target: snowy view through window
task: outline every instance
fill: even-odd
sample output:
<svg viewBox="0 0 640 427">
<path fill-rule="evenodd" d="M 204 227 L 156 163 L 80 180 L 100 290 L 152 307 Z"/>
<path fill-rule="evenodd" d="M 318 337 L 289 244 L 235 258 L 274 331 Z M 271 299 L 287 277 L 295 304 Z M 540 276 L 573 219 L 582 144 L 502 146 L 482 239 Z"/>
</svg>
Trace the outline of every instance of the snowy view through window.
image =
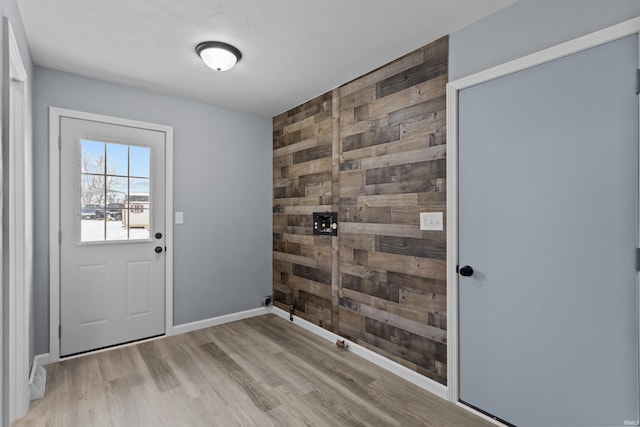
<svg viewBox="0 0 640 427">
<path fill-rule="evenodd" d="M 81 140 L 80 179 L 81 184 L 80 201 L 81 242 L 137 240 L 149 240 L 150 200 L 150 148 L 131 145 L 85 140 Z"/>
</svg>

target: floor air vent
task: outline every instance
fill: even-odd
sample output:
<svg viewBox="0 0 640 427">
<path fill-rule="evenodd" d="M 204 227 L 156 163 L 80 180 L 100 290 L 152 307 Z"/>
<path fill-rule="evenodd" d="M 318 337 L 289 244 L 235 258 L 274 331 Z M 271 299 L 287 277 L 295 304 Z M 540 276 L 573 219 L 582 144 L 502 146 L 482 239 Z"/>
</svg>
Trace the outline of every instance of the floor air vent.
<svg viewBox="0 0 640 427">
<path fill-rule="evenodd" d="M 30 376 L 29 383 L 30 400 L 33 400 L 41 398 L 44 396 L 46 381 L 46 370 L 41 364 L 36 361 L 34 361 Z"/>
</svg>

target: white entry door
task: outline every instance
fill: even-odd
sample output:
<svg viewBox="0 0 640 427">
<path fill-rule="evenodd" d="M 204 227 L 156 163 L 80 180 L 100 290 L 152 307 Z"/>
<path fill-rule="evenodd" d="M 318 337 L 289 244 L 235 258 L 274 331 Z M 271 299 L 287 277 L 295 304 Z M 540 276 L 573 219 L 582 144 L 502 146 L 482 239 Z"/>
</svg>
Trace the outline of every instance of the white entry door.
<svg viewBox="0 0 640 427">
<path fill-rule="evenodd" d="M 163 334 L 165 322 L 165 191 L 164 184 L 165 162 L 165 133 L 133 126 L 125 126 L 77 118 L 61 117 L 60 122 L 60 281 L 60 356 L 66 356 Z"/>
</svg>

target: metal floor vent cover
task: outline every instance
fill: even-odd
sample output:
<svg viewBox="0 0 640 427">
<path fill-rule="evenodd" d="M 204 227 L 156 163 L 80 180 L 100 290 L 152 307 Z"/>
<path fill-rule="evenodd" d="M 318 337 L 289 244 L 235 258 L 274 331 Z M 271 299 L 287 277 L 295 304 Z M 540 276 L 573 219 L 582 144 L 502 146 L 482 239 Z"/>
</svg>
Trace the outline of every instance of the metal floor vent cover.
<svg viewBox="0 0 640 427">
<path fill-rule="evenodd" d="M 46 370 L 41 364 L 36 361 L 34 361 L 30 376 L 29 382 L 29 386 L 30 400 L 33 400 L 41 398 L 44 396 L 46 381 Z"/>
</svg>

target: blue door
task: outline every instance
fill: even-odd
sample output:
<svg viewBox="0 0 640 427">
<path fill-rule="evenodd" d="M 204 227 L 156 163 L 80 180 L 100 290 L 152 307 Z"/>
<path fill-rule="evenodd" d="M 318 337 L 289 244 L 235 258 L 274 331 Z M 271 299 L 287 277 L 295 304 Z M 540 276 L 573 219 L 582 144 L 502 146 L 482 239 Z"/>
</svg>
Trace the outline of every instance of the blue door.
<svg viewBox="0 0 640 427">
<path fill-rule="evenodd" d="M 470 266 L 459 279 L 460 401 L 517 426 L 610 426 L 637 425 L 639 416 L 638 375 L 638 288 L 635 253 L 638 241 L 638 101 L 636 93 L 636 71 L 638 67 L 638 38 L 634 35 L 463 90 L 459 93 L 459 236 L 459 266 Z"/>
</svg>

